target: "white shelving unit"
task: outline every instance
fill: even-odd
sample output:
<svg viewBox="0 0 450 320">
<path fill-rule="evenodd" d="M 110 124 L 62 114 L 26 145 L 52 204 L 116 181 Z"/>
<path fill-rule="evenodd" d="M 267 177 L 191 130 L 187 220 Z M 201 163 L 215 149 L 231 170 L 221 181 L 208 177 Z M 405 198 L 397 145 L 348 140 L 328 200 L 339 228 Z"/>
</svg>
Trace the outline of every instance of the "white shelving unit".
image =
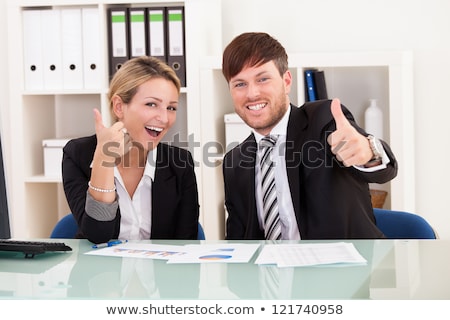
<svg viewBox="0 0 450 320">
<path fill-rule="evenodd" d="M 369 103 L 370 98 L 377 98 L 379 105 L 383 107 L 385 127 L 384 138 L 392 148 L 399 164 L 398 176 L 388 184 L 371 186 L 374 188 L 386 190 L 390 193 L 384 207 L 414 212 L 415 206 L 414 171 L 413 89 L 413 61 L 411 52 L 360 52 L 312 53 L 289 53 L 290 69 L 294 77 L 294 85 L 290 96 L 291 102 L 299 106 L 304 103 L 304 88 L 303 71 L 308 68 L 317 68 L 325 71 L 328 94 L 330 98 L 337 97 L 351 110 L 360 126 L 364 126 L 364 112 Z M 224 233 L 225 212 L 223 208 L 223 181 L 221 163 L 221 154 L 225 149 L 225 135 L 224 114 L 235 112 L 227 86 L 221 72 L 221 57 L 207 57 L 201 67 L 201 80 L 202 138 L 203 142 L 213 141 L 217 147 L 209 151 L 210 166 L 204 167 L 203 182 L 203 196 L 209 200 L 204 209 L 207 212 L 218 212 L 218 214 L 205 216 L 205 225 L 215 226 L 216 236 L 221 237 Z"/>
<path fill-rule="evenodd" d="M 184 6 L 185 10 L 186 69 L 187 85 L 182 91 L 176 125 L 165 139 L 171 141 L 174 134 L 180 133 L 180 142 L 184 147 L 188 141 L 188 146 L 193 152 L 194 158 L 198 159 L 198 152 L 188 138 L 190 135 L 194 139 L 200 135 L 198 69 L 201 62 L 198 57 L 213 54 L 220 54 L 221 46 L 221 0 L 204 1 L 196 0 L 173 1 L 139 0 L 132 1 L 102 0 L 9 0 L 7 6 L 7 15 L 9 35 L 8 42 L 8 60 L 10 79 L 9 97 L 10 103 L 6 113 L 14 131 L 4 143 L 9 145 L 6 149 L 11 151 L 13 161 L 7 164 L 8 172 L 9 200 L 12 236 L 18 238 L 30 238 L 48 237 L 56 221 L 69 211 L 60 179 L 47 177 L 43 174 L 44 170 L 42 139 L 81 137 L 95 133 L 92 109 L 97 108 L 101 111 L 105 123 L 110 125 L 109 107 L 107 99 L 108 83 L 108 62 L 107 9 L 115 5 L 137 7 Z M 97 90 L 58 90 L 28 91 L 24 89 L 24 78 L 23 11 L 42 9 L 62 9 L 63 8 L 97 8 L 100 14 L 98 23 L 101 36 L 100 55 L 104 63 L 100 65 L 102 78 Z M 201 180 L 202 171 L 200 166 L 196 168 L 198 180 Z M 199 185 L 201 203 L 203 186 Z"/>
<path fill-rule="evenodd" d="M 44 177 L 42 139 L 61 138 L 89 135 L 94 133 L 92 108 L 99 108 L 108 124 L 109 114 L 107 98 L 108 84 L 108 62 L 106 14 L 108 8 L 115 5 L 146 6 L 185 6 L 186 66 L 187 86 L 182 89 L 181 104 L 173 134 L 179 133 L 191 151 L 198 165 L 196 169 L 201 209 L 200 220 L 204 227 L 208 239 L 223 239 L 224 233 L 223 183 L 221 161 L 225 148 L 225 134 L 224 115 L 234 111 L 227 85 L 221 72 L 222 37 L 223 33 L 221 0 L 191 0 L 177 1 L 137 0 L 131 1 L 113 0 L 8 0 L 7 7 L 8 38 L 9 104 L 4 114 L 13 131 L 1 140 L 11 156 L 5 156 L 7 173 L 12 235 L 17 238 L 38 237 L 47 237 L 56 221 L 69 211 L 60 179 Z M 290 68 L 294 76 L 294 87 L 291 94 L 292 103 L 299 105 L 303 104 L 303 69 L 313 67 L 325 70 L 329 97 L 340 97 L 342 103 L 351 109 L 360 124 L 363 120 L 362 115 L 370 98 L 376 98 L 384 111 L 385 121 L 385 138 L 390 144 L 399 162 L 399 176 L 386 186 L 390 193 L 389 207 L 414 212 L 415 199 L 414 188 L 414 150 L 412 68 L 412 55 L 407 52 L 364 52 L 312 53 L 289 53 Z M 102 37 L 100 48 L 104 63 L 102 70 L 102 79 L 98 90 L 24 91 L 22 11 L 41 8 L 98 8 L 100 13 L 99 26 Z M 173 138 L 169 133 L 167 140 Z"/>
</svg>

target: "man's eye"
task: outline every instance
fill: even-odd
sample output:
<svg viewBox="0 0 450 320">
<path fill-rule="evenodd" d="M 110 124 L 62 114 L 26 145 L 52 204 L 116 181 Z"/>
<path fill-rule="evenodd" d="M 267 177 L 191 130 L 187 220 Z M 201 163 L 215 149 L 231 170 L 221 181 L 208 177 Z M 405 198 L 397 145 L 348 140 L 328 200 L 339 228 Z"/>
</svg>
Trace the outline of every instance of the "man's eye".
<svg viewBox="0 0 450 320">
<path fill-rule="evenodd" d="M 264 82 L 268 80 L 268 78 L 266 77 L 262 78 L 261 78 L 257 81 L 261 82 Z"/>
<path fill-rule="evenodd" d="M 242 83 L 237 83 L 233 86 L 236 87 L 241 87 L 245 86 L 245 83 L 244 83 L 240 82 Z"/>
</svg>

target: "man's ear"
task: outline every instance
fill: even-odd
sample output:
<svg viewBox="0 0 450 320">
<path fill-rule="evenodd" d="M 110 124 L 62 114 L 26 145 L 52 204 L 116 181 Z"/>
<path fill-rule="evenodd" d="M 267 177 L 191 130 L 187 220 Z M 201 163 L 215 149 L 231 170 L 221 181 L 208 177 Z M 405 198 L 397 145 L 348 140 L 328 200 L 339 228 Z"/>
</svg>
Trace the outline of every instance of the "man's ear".
<svg viewBox="0 0 450 320">
<path fill-rule="evenodd" d="M 112 101 L 112 105 L 113 111 L 117 118 L 117 119 L 121 120 L 123 117 L 123 109 L 124 105 L 122 100 L 119 96 L 115 95 L 117 96 L 113 96 Z"/>
<path fill-rule="evenodd" d="M 286 95 L 287 94 L 289 94 L 291 90 L 292 82 L 292 75 L 290 71 L 291 70 L 287 70 L 283 76 L 283 80 L 285 84 Z"/>
</svg>

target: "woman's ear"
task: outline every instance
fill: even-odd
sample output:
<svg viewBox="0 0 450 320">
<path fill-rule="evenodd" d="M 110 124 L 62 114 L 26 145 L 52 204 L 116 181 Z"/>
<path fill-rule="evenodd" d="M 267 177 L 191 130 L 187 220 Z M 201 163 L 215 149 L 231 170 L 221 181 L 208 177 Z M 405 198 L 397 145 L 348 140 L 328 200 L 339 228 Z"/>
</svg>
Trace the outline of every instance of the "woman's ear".
<svg viewBox="0 0 450 320">
<path fill-rule="evenodd" d="M 112 105 L 113 111 L 119 121 L 120 120 L 123 118 L 123 109 L 124 105 L 122 100 L 119 96 L 115 95 L 117 96 L 113 96 L 112 101 Z"/>
</svg>

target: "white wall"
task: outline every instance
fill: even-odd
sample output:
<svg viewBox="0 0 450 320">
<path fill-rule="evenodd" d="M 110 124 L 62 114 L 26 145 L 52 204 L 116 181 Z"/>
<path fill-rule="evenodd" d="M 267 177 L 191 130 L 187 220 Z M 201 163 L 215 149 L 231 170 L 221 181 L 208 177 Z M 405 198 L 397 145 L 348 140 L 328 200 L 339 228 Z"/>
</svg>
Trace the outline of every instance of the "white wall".
<svg viewBox="0 0 450 320">
<path fill-rule="evenodd" d="M 236 35 L 245 31 L 266 31 L 279 39 L 289 52 L 310 51 L 337 51 L 412 50 L 414 54 L 414 108 L 416 149 L 415 159 L 416 169 L 416 207 L 418 212 L 433 224 L 441 238 L 450 239 L 450 216 L 446 208 L 450 190 L 447 186 L 450 176 L 449 164 L 450 156 L 447 125 L 450 118 L 450 104 L 447 97 L 450 90 L 450 20 L 447 16 L 450 12 L 450 1 L 445 0 L 292 0 L 223 0 L 223 40 L 225 45 Z M 6 1 L 0 1 L 0 41 L 3 50 L 0 50 L 0 61 L 7 65 L 5 46 L 7 34 L 6 27 Z M 4 104 L 8 103 L 8 77 L 3 67 L 0 76 L 0 119 L 6 119 Z M 9 134 L 9 125 L 2 120 L 1 127 L 2 136 Z M 5 149 L 4 157 L 9 156 Z"/>
<path fill-rule="evenodd" d="M 414 54 L 414 107 L 415 131 L 416 211 L 432 223 L 441 238 L 450 239 L 450 215 L 447 206 L 450 195 L 448 185 L 450 178 L 450 145 L 448 141 L 448 124 L 450 117 L 450 104 L 448 95 L 450 88 L 450 4 L 448 0 L 315 0 L 225 0 L 223 4 L 223 38 L 225 46 L 238 33 L 249 31 L 265 31 L 276 37 L 286 48 L 288 52 L 309 51 L 365 51 L 388 50 L 412 50 Z"/>
</svg>

